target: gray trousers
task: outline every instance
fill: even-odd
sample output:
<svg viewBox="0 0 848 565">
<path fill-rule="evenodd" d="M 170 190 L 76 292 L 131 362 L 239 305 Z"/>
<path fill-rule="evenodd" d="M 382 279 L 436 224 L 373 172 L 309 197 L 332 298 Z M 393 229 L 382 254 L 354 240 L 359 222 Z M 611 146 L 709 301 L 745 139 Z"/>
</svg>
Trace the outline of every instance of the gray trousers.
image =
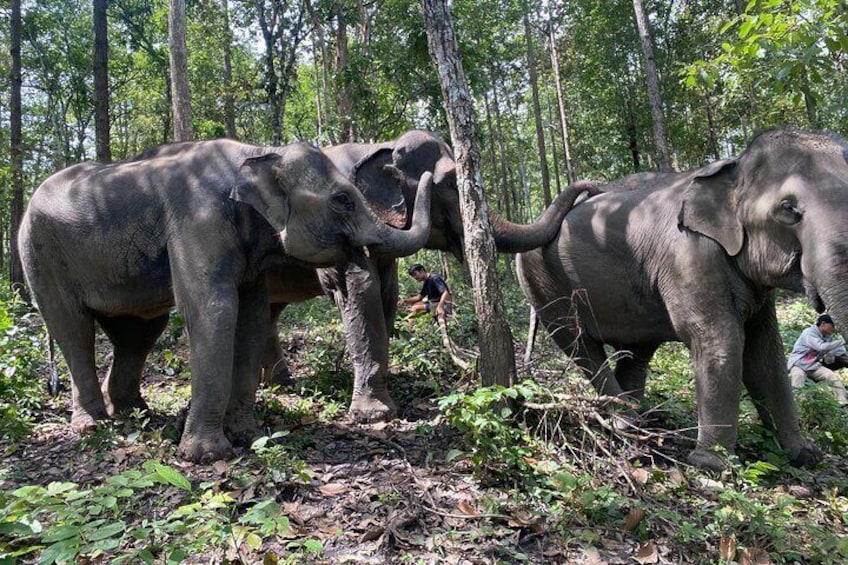
<svg viewBox="0 0 848 565">
<path fill-rule="evenodd" d="M 792 387 L 796 389 L 804 387 L 807 377 L 816 382 L 826 382 L 840 405 L 848 405 L 848 396 L 843 382 L 839 375 L 833 371 L 823 366 L 817 368 L 810 371 L 806 371 L 794 365 L 789 372 Z"/>
</svg>

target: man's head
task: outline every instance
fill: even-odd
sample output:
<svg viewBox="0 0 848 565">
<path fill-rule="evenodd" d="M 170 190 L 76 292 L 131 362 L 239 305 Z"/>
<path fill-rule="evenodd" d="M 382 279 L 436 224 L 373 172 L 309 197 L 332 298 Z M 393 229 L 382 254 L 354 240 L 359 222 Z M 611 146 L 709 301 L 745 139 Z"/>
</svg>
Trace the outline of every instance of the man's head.
<svg viewBox="0 0 848 565">
<path fill-rule="evenodd" d="M 421 282 L 427 278 L 428 274 L 425 268 L 422 264 L 415 264 L 410 267 L 408 271 L 409 275 L 413 277 L 417 281 Z"/>
<path fill-rule="evenodd" d="M 833 319 L 828 314 L 823 314 L 818 317 L 816 321 L 816 325 L 819 329 L 820 332 L 824 335 L 830 335 L 835 333 L 835 325 Z"/>
</svg>

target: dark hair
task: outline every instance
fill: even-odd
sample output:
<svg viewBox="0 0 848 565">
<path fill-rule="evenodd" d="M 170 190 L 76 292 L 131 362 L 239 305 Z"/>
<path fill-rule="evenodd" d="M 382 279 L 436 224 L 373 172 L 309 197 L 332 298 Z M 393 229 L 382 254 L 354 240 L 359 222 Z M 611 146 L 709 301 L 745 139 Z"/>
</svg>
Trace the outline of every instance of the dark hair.
<svg viewBox="0 0 848 565">
<path fill-rule="evenodd" d="M 834 325 L 834 322 L 830 315 L 826 314 L 822 314 L 817 318 L 816 322 L 816 326 L 820 326 L 825 323 L 829 324 Z"/>
<path fill-rule="evenodd" d="M 412 276 L 414 273 L 419 272 L 425 271 L 425 267 L 421 264 L 413 264 L 408 270 L 409 275 Z"/>
</svg>

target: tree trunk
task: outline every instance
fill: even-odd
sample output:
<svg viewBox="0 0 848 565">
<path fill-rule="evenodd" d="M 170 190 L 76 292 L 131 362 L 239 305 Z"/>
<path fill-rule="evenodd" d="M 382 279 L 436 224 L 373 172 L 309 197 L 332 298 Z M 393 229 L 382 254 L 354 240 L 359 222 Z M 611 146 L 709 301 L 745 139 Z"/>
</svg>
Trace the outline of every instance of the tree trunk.
<svg viewBox="0 0 848 565">
<path fill-rule="evenodd" d="M 23 162 L 22 139 L 22 110 L 21 89 L 22 85 L 21 66 L 21 31 L 22 25 L 21 4 L 20 0 L 11 0 L 10 31 L 11 80 L 10 105 L 10 136 L 11 178 L 12 188 L 10 216 L 10 254 L 9 277 L 12 290 L 18 289 L 24 297 L 28 297 L 25 287 L 23 271 L 17 246 L 18 232 L 23 214 Z"/>
<path fill-rule="evenodd" d="M 108 47 L 107 8 L 108 0 L 93 0 L 94 50 L 93 58 L 94 64 L 94 108 L 96 157 L 98 161 L 106 163 L 111 162 L 109 85 L 108 78 Z"/>
<path fill-rule="evenodd" d="M 350 63 L 350 58 L 348 46 L 347 24 L 343 7 L 339 6 L 337 12 L 336 46 L 337 50 L 336 67 L 336 80 L 340 82 L 337 92 L 337 105 L 341 130 L 341 142 L 355 142 L 357 137 L 353 114 L 353 98 L 348 81 L 344 78 L 345 72 Z"/>
<path fill-rule="evenodd" d="M 531 27 L 528 12 L 529 8 L 525 4 L 524 25 L 527 63 L 532 95 L 537 147 L 539 153 L 541 178 L 542 182 L 544 204 L 546 208 L 551 205 L 552 199 L 543 125 L 542 121 L 541 108 L 539 96 L 538 77 L 536 66 L 536 58 Z"/>
<path fill-rule="evenodd" d="M 235 101 L 233 92 L 232 77 L 232 51 L 233 35 L 230 26 L 228 0 L 222 0 L 222 10 L 224 18 L 223 69 L 224 113 L 224 120 L 228 138 L 237 139 L 235 112 Z"/>
<path fill-rule="evenodd" d="M 550 37 L 552 70 L 555 80 L 556 91 L 563 145 L 563 152 L 565 157 L 566 173 L 566 177 L 569 185 L 574 182 L 575 176 L 571 159 L 570 150 L 569 132 L 564 97 L 559 70 L 559 64 L 556 46 L 556 39 L 552 24 L 550 27 Z"/>
<path fill-rule="evenodd" d="M 667 146 L 662 105 L 662 100 L 653 50 L 651 36 L 642 0 L 633 0 L 634 11 L 644 59 L 649 101 L 651 111 L 658 164 L 662 171 L 672 171 L 670 156 Z"/>
<path fill-rule="evenodd" d="M 278 145 L 282 144 L 282 118 L 278 74 L 276 68 L 276 44 L 280 36 L 278 32 L 279 20 L 283 15 L 277 13 L 277 9 L 273 6 L 270 22 L 269 20 L 264 0 L 258 0 L 256 4 L 259 16 L 260 27 L 263 37 L 265 48 L 264 60 L 265 64 L 265 87 L 271 115 L 271 145 Z"/>
<path fill-rule="evenodd" d="M 516 374 L 514 347 L 511 332 L 506 321 L 496 269 L 495 247 L 487 212 L 487 207 L 480 182 L 480 155 L 475 136 L 473 106 L 465 74 L 460 59 L 446 0 L 422 0 L 426 28 L 430 53 L 437 67 L 457 164 L 457 178 L 465 235 L 465 251 L 472 280 L 480 344 L 478 367 L 484 386 L 496 384 L 508 386 L 514 383 Z"/>
<path fill-rule="evenodd" d="M 172 106 L 174 133 L 174 141 L 188 141 L 193 139 L 193 133 L 188 74 L 186 39 L 186 23 L 185 0 L 169 0 L 169 37 L 170 59 L 170 75 L 172 87 Z"/>
<path fill-rule="evenodd" d="M 553 176 L 555 183 L 556 191 L 557 195 L 561 194 L 562 189 L 561 182 L 561 173 L 559 167 L 559 158 L 556 141 L 556 129 L 550 97 L 548 95 L 547 99 L 548 120 L 549 124 L 551 145 L 551 151 L 553 166 Z"/>
</svg>

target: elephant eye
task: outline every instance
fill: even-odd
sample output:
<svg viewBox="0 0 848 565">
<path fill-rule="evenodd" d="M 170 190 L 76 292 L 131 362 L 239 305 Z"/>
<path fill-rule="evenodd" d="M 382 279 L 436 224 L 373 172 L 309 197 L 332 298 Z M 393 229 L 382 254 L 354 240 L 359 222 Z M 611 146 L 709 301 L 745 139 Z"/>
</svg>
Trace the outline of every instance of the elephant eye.
<svg viewBox="0 0 848 565">
<path fill-rule="evenodd" d="M 792 225 L 799 223 L 803 217 L 802 213 L 798 208 L 795 202 L 788 200 L 782 200 L 779 205 L 777 215 L 778 221 L 785 224 Z"/>
<path fill-rule="evenodd" d="M 338 192 L 330 197 L 330 206 L 335 212 L 349 213 L 353 211 L 355 207 L 354 202 L 348 194 L 344 192 Z"/>
</svg>

